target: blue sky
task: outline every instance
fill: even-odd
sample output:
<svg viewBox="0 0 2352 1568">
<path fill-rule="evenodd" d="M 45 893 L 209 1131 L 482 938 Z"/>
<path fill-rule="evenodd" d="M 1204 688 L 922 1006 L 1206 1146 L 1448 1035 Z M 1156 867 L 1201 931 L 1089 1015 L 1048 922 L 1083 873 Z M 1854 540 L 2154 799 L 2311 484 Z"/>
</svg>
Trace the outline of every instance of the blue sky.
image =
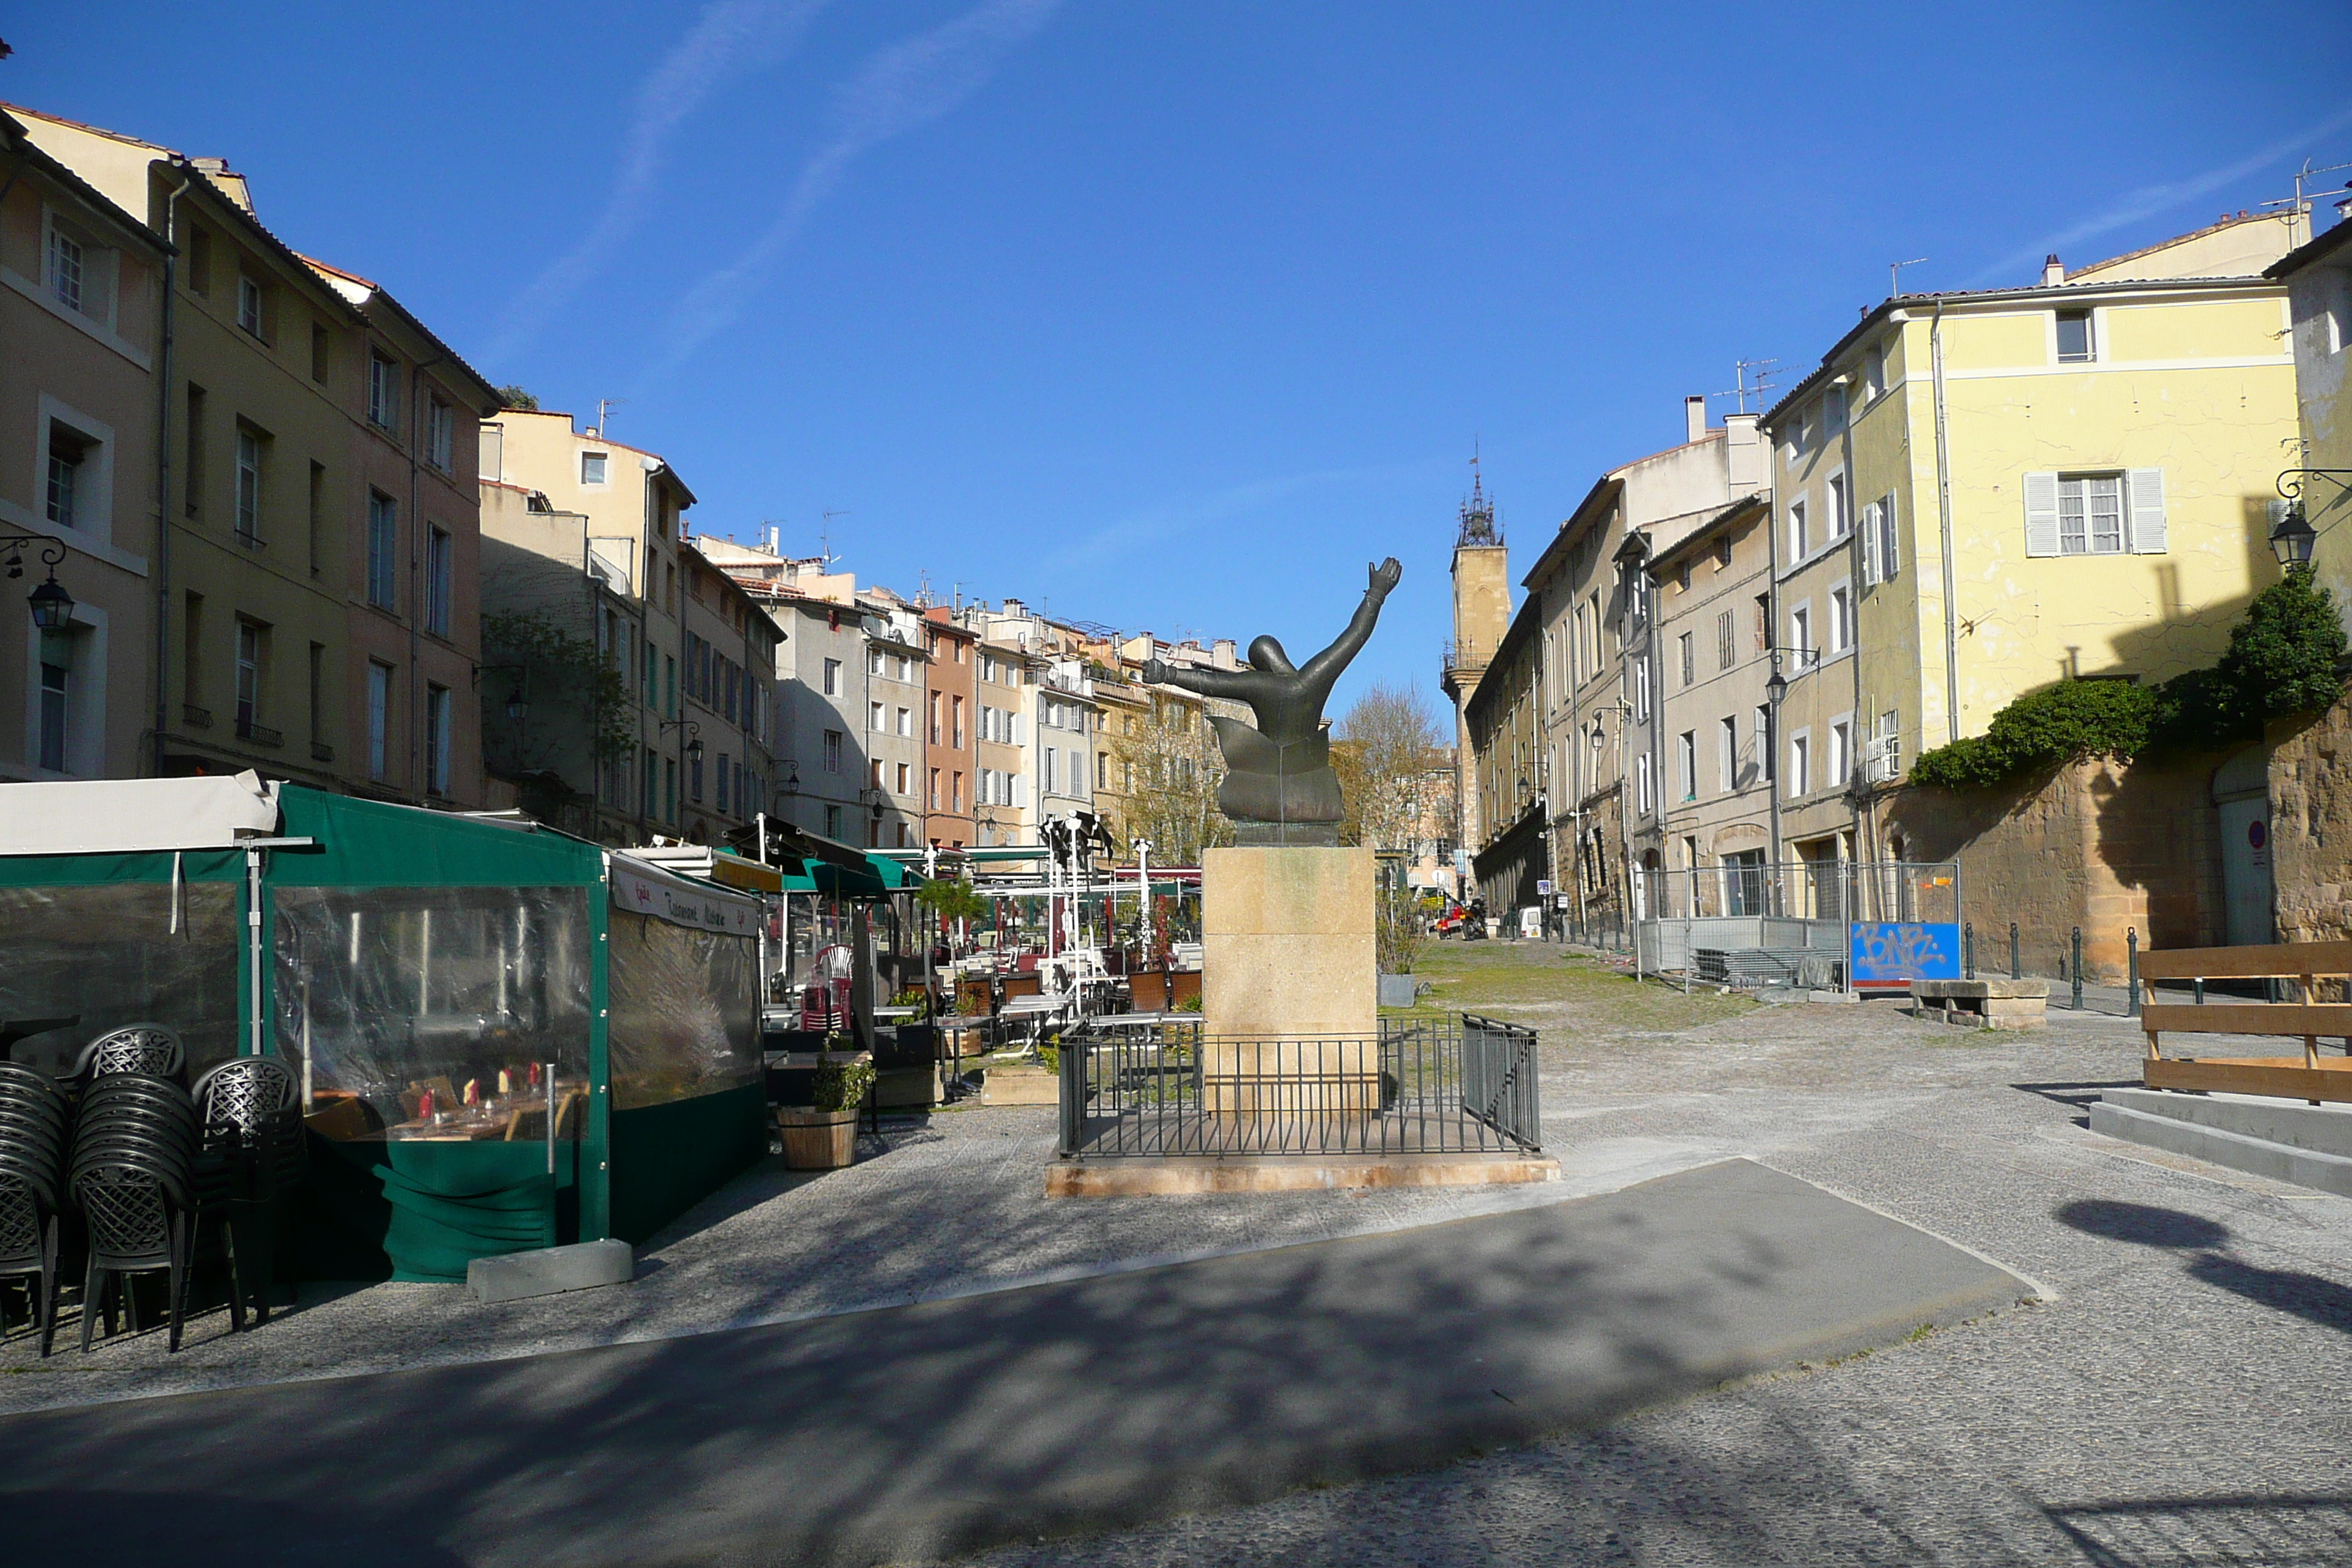
<svg viewBox="0 0 2352 1568">
<path fill-rule="evenodd" d="M 2026 282 L 2048 248 L 2080 265 L 2289 193 L 2294 165 L 2352 161 L 2352 9 L 2327 4 L 1620 6 L 1124 0 L 723 0 L 702 5 L 144 6 L 89 1 L 7 16 L 0 97 L 230 161 L 250 176 L 262 217 L 295 246 L 384 282 L 488 374 L 575 412 L 615 397 L 612 434 L 666 453 L 700 496 L 699 528 L 750 539 L 769 521 L 808 553 L 830 508 L 834 545 L 864 580 L 1041 602 L 1055 614 L 1173 635 L 1279 635 L 1301 656 L 1338 631 L 1374 557 L 1399 555 L 1406 579 L 1333 707 L 1369 679 L 1435 680 L 1454 515 L 1475 437 L 1520 570 L 1603 468 L 1680 439 L 1682 396 L 1731 387 L 1734 360 L 1778 358 L 1790 382 L 1886 289 L 1886 263 L 1923 256 L 1906 288 Z"/>
</svg>

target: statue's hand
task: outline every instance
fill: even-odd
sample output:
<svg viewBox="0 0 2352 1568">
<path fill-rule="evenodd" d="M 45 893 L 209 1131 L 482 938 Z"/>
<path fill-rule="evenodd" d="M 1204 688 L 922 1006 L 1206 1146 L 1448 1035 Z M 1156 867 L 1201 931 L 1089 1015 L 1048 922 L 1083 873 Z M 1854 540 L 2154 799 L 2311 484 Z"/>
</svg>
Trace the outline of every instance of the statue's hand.
<svg viewBox="0 0 2352 1568">
<path fill-rule="evenodd" d="M 1402 576 L 1402 566 L 1395 557 L 1390 557 L 1370 570 L 1370 592 L 1383 597 L 1397 585 Z"/>
<path fill-rule="evenodd" d="M 1155 658 L 1147 661 L 1143 667 L 1141 674 L 1143 681 L 1148 684 L 1160 684 L 1167 679 L 1169 672 L 1165 664 Z"/>
</svg>

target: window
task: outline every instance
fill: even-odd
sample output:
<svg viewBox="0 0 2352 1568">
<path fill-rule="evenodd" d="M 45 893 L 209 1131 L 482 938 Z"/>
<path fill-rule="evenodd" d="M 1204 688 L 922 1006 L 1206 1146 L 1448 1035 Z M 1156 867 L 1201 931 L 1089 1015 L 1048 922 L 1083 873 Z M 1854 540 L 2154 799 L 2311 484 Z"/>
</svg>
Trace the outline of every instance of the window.
<svg viewBox="0 0 2352 1568">
<path fill-rule="evenodd" d="M 369 502 L 367 545 L 368 549 L 367 591 L 370 604 L 390 610 L 397 609 L 397 504 L 392 498 L 372 489 Z"/>
<path fill-rule="evenodd" d="M 842 817 L 841 807 L 836 805 L 826 805 L 824 809 L 824 833 L 828 837 L 838 840 L 842 832 Z"/>
<path fill-rule="evenodd" d="M 1754 711 L 1753 721 L 1757 754 L 1762 766 L 1763 776 L 1768 781 L 1772 777 L 1773 764 L 1773 741 L 1770 710 L 1769 706 L 1759 706 Z"/>
<path fill-rule="evenodd" d="M 437 796 L 449 794 L 452 737 L 452 695 L 448 688 L 428 683 L 426 689 L 425 735 L 425 766 L 427 792 Z"/>
<path fill-rule="evenodd" d="M 904 763 L 898 763 L 896 768 L 896 793 L 901 795 L 909 794 L 912 781 L 910 764 Z M 877 784 L 880 781 L 878 774 L 879 767 L 877 763 Z"/>
<path fill-rule="evenodd" d="M 1829 652 L 1832 654 L 1843 652 L 1853 647 L 1854 637 L 1850 588 L 1843 584 L 1831 588 L 1828 597 L 1829 623 Z"/>
<path fill-rule="evenodd" d="M 1850 719 L 1840 719 L 1831 725 L 1829 756 L 1825 782 L 1832 787 L 1842 787 L 1850 777 L 1853 770 L 1852 725 Z"/>
<path fill-rule="evenodd" d="M 38 730 L 38 767 L 52 773 L 65 772 L 67 754 L 67 732 L 68 708 L 68 668 L 44 657 L 40 665 Z"/>
<path fill-rule="evenodd" d="M 425 571 L 426 609 L 426 631 L 446 637 L 451 628 L 454 567 L 454 539 L 448 531 L 436 527 L 429 528 Z M 651 650 L 648 647 L 646 663 L 647 684 L 650 689 Z"/>
<path fill-rule="evenodd" d="M 1770 605 L 1770 594 L 1757 595 L 1754 601 L 1755 610 L 1755 633 L 1757 652 L 1763 653 L 1770 651 L 1772 620 Z"/>
<path fill-rule="evenodd" d="M 1677 639 L 1681 684 L 1685 688 L 1695 681 L 1695 656 L 1693 634 L 1686 632 L 1679 635 Z"/>
<path fill-rule="evenodd" d="M 835 696 L 840 694 L 840 675 L 842 667 L 840 659 L 827 658 L 824 660 L 822 677 L 822 689 L 824 695 Z"/>
<path fill-rule="evenodd" d="M 321 743 L 325 729 L 327 692 L 326 647 L 314 642 L 309 645 L 308 685 L 309 689 L 308 714 L 310 731 L 315 746 Z"/>
<path fill-rule="evenodd" d="M 203 711 L 200 700 L 203 693 L 205 595 L 191 591 L 185 596 L 183 633 L 184 703 L 192 710 Z M 210 717 L 207 712 L 200 722 L 192 717 L 189 721 L 209 726 Z"/>
<path fill-rule="evenodd" d="M 1736 719 L 1727 715 L 1719 722 L 1719 776 L 1721 792 L 1729 793 L 1737 789 L 1738 781 L 1737 769 L 1738 747 Z"/>
<path fill-rule="evenodd" d="M 581 455 L 581 466 L 580 481 L 583 486 L 594 487 L 604 486 L 607 481 L 607 453 L 603 451 L 583 451 Z"/>
<path fill-rule="evenodd" d="M 1057 793 L 1059 789 L 1059 754 L 1057 749 L 1050 746 L 1044 749 L 1043 788 L 1047 793 Z"/>
<path fill-rule="evenodd" d="M 436 396 L 428 401 L 428 419 L 426 460 L 443 472 L 452 471 L 455 416 L 452 407 Z"/>
<path fill-rule="evenodd" d="M 1883 346 L 1874 345 L 1865 353 L 1863 369 L 1864 389 L 1865 404 L 1884 394 L 1887 386 L 1885 353 Z"/>
<path fill-rule="evenodd" d="M 370 423 L 387 432 L 396 432 L 398 427 L 399 371 L 395 363 L 380 353 L 370 352 L 368 394 L 368 416 Z"/>
<path fill-rule="evenodd" d="M 314 460 L 309 466 L 309 480 L 307 524 L 309 574 L 315 578 L 322 575 L 325 520 L 325 468 Z"/>
<path fill-rule="evenodd" d="M 1109 774 L 1109 755 L 1106 752 L 1097 752 L 1097 766 L 1096 787 L 1099 790 L 1107 790 L 1110 788 Z"/>
<path fill-rule="evenodd" d="M 1798 668 L 1807 668 L 1819 660 L 1819 649 L 1813 645 L 1809 603 L 1793 606 L 1790 614 L 1790 648 Z"/>
<path fill-rule="evenodd" d="M 1825 439 L 1829 434 L 1843 430 L 1846 421 L 1846 396 L 1843 388 L 1832 386 L 1822 397 L 1822 428 Z"/>
<path fill-rule="evenodd" d="M 1714 546 L 1714 563 L 1718 572 L 1729 569 L 1733 559 L 1733 541 L 1728 534 L 1717 539 Z"/>
<path fill-rule="evenodd" d="M 1851 531 L 1853 521 L 1849 499 L 1846 475 L 1841 473 L 1831 476 L 1827 483 L 1830 509 L 1831 542 L 1845 538 Z"/>
<path fill-rule="evenodd" d="M 2116 553 L 2164 553 L 2167 548 L 2167 522 L 2163 475 L 2160 469 L 2136 469 L 2122 473 L 2068 475 L 2030 472 L 2022 477 L 2026 515 L 2026 553 L 2030 556 Z"/>
<path fill-rule="evenodd" d="M 262 437 L 251 428 L 239 427 L 236 442 L 236 458 L 235 533 L 240 542 L 251 546 L 260 542 L 258 525 L 262 477 Z"/>
<path fill-rule="evenodd" d="M 952 774 L 951 809 L 960 813 L 965 809 L 964 774 L 961 771 L 955 771 Z"/>
<path fill-rule="evenodd" d="M 942 744 L 941 705 L 940 693 L 933 692 L 929 695 L 928 704 L 929 710 L 928 732 L 929 742 L 933 745 Z"/>
<path fill-rule="evenodd" d="M 241 330 L 257 338 L 264 337 L 263 318 L 263 292 L 260 284 L 250 276 L 240 272 L 237 282 L 237 325 Z"/>
<path fill-rule="evenodd" d="M 717 759 L 716 776 L 716 805 L 720 812 L 730 811 L 730 784 L 731 770 L 729 753 L 719 752 Z"/>
<path fill-rule="evenodd" d="M 869 649 L 869 673 L 874 676 L 884 676 L 886 672 L 886 655 L 878 646 Z"/>
<path fill-rule="evenodd" d="M 702 756 L 688 752 L 688 796 L 693 802 L 699 803 L 704 799 L 704 765 Z"/>
<path fill-rule="evenodd" d="M 1801 732 L 1790 737 L 1790 789 L 1792 796 L 1801 796 L 1810 792 L 1811 785 L 1810 771 L 1810 736 Z"/>
<path fill-rule="evenodd" d="M 323 324 L 313 322 L 311 329 L 310 362 L 310 375 L 314 383 L 323 384 L 329 380 L 331 365 L 331 334 Z"/>
<path fill-rule="evenodd" d="M 1792 564 L 1802 560 L 1808 552 L 1808 534 L 1805 501 L 1801 499 L 1790 501 L 1788 512 L 1788 535 L 1790 550 L 1789 561 Z"/>
<path fill-rule="evenodd" d="M 1654 808 L 1653 800 L 1654 785 L 1650 756 L 1645 752 L 1636 758 L 1637 811 L 1646 816 Z"/>
<path fill-rule="evenodd" d="M 660 709 L 665 717 L 675 719 L 677 715 L 677 664 L 675 656 L 664 655 L 663 661 L 662 692 Z"/>
<path fill-rule="evenodd" d="M 822 752 L 824 770 L 829 773 L 837 773 L 841 772 L 844 734 L 840 731 L 828 730 L 824 731 Z"/>
<path fill-rule="evenodd" d="M 1647 723 L 1651 715 L 1651 686 L 1646 657 L 1634 664 L 1635 713 L 1637 721 Z"/>
<path fill-rule="evenodd" d="M 940 809 L 941 797 L 940 791 L 940 769 L 933 768 L 928 772 L 928 808 L 933 812 Z"/>
<path fill-rule="evenodd" d="M 204 388 L 191 383 L 186 389 L 185 446 L 184 478 L 184 514 L 191 519 L 200 515 L 205 479 L 205 465 L 206 395 Z"/>
<path fill-rule="evenodd" d="M 1900 550 L 1896 525 L 1895 495 L 1891 491 L 1877 503 L 1877 537 L 1876 563 L 1878 581 L 1892 582 L 1899 575 Z"/>
<path fill-rule="evenodd" d="M 188 240 L 189 251 L 188 285 L 197 295 L 210 297 L 210 280 L 211 237 L 208 231 L 191 224 Z"/>
<path fill-rule="evenodd" d="M 58 303 L 68 309 L 79 312 L 82 310 L 85 262 L 85 251 L 80 243 L 53 225 L 49 236 L 49 262 L 51 292 Z"/>
<path fill-rule="evenodd" d="M 1571 688 L 1581 680 L 1589 671 L 1582 662 L 1586 638 L 1586 611 L 1580 605 L 1574 612 L 1573 622 L 1575 637 L 1569 673 L 1569 683 Z"/>
<path fill-rule="evenodd" d="M 1692 576 L 1690 563 L 1685 562 L 1677 567 L 1675 576 L 1675 585 L 1678 593 L 1687 593 L 1691 586 Z"/>
<path fill-rule="evenodd" d="M 393 668 L 370 658 L 367 661 L 367 776 L 383 782 L 383 751 L 393 728 Z"/>
<path fill-rule="evenodd" d="M 1734 616 L 1732 610 L 1727 609 L 1719 613 L 1717 623 L 1717 638 L 1719 670 L 1730 669 L 1736 659 L 1736 635 Z"/>
<path fill-rule="evenodd" d="M 650 747 L 642 750 L 642 782 L 639 810 L 646 815 L 653 815 L 656 809 L 658 771 L 657 755 Z"/>
<path fill-rule="evenodd" d="M 1788 451 L 1789 460 L 1792 465 L 1801 457 L 1806 446 L 1806 422 L 1804 410 L 1792 411 L 1788 430 Z"/>
<path fill-rule="evenodd" d="M 1678 738 L 1678 783 L 1681 799 L 1685 802 L 1696 800 L 1696 731 L 1685 731 Z"/>
<path fill-rule="evenodd" d="M 963 749 L 965 742 L 964 700 L 960 694 L 951 697 L 951 731 L 952 745 L 954 749 Z"/>
<path fill-rule="evenodd" d="M 2123 525 L 2120 476 L 2062 476 L 2057 486 L 2060 552 L 2066 554 L 2122 552 Z"/>
<path fill-rule="evenodd" d="M 79 527 L 86 513 L 85 492 L 89 444 L 60 424 L 52 422 L 49 431 L 46 505 L 46 516 L 51 523 L 67 528 Z"/>
<path fill-rule="evenodd" d="M 886 705 L 878 701 L 869 703 L 869 728 L 877 733 L 887 733 L 888 729 Z"/>
<path fill-rule="evenodd" d="M 236 627 L 236 716 L 238 733 L 247 735 L 259 721 L 263 658 L 263 633 L 261 627 L 252 622 L 240 621 Z"/>
<path fill-rule="evenodd" d="M 911 710 L 903 706 L 896 709 L 896 733 L 901 737 L 912 738 L 913 733 Z"/>
<path fill-rule="evenodd" d="M 2060 310 L 2056 314 L 2056 340 L 2058 359 L 2061 363 L 2093 362 L 2095 356 L 2092 313 L 2088 310 Z"/>
</svg>

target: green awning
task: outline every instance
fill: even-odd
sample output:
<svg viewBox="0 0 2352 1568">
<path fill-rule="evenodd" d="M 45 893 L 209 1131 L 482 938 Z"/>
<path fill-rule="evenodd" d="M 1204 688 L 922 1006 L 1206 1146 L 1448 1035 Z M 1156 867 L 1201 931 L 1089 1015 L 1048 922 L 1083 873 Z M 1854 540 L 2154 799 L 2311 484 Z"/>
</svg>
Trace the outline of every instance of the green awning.
<svg viewBox="0 0 2352 1568">
<path fill-rule="evenodd" d="M 782 875 L 782 890 L 786 893 L 822 893 L 838 896 L 869 898 L 881 897 L 892 889 L 872 867 L 845 867 L 824 859 L 810 858 L 803 860 L 799 874 L 787 870 Z"/>
</svg>

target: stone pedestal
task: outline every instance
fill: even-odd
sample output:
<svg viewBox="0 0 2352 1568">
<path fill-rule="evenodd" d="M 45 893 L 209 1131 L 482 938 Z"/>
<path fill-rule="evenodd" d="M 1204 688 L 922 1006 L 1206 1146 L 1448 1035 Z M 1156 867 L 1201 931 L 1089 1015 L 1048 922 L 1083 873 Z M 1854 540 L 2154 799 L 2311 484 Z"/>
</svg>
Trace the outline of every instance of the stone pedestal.
<svg viewBox="0 0 2352 1568">
<path fill-rule="evenodd" d="M 1203 857 L 1203 1087 L 1207 1110 L 1213 1113 L 1316 1120 L 1333 1115 L 1365 1115 L 1380 1106 L 1380 1085 L 1373 857 L 1363 848 L 1253 846 L 1211 849 Z"/>
</svg>

